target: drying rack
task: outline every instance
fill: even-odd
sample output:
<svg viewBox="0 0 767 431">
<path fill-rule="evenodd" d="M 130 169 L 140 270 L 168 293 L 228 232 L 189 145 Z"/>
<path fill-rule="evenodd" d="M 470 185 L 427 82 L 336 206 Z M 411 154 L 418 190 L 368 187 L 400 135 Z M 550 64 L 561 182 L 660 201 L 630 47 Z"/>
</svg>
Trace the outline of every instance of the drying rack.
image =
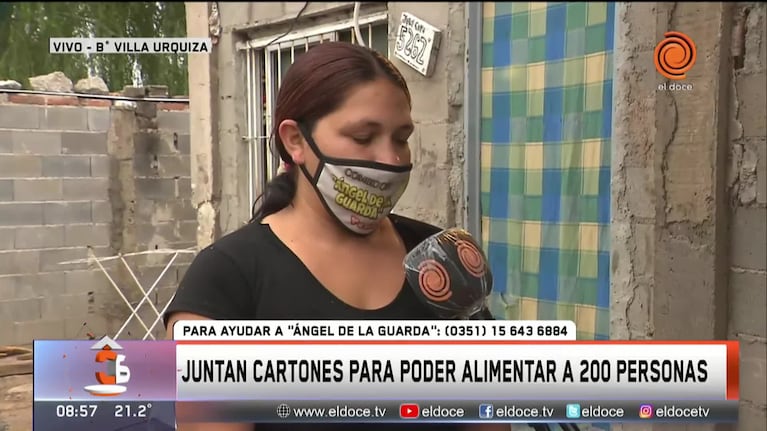
<svg viewBox="0 0 767 431">
<path fill-rule="evenodd" d="M 175 292 L 159 311 L 155 304 L 148 298 L 181 254 L 197 254 L 196 247 L 184 249 L 158 249 L 101 257 L 96 256 L 92 247 L 88 246 L 88 258 L 61 262 L 60 265 L 75 264 L 90 264 L 95 263 L 108 280 L 116 292 L 131 312 L 115 335 L 111 338 L 117 340 L 134 317 L 145 331 L 142 340 L 149 338 L 156 340 L 152 332 L 159 322 L 167 309 L 175 297 Z M 134 270 L 128 262 L 128 258 L 148 255 L 167 255 L 171 256 L 165 265 L 162 271 L 149 288 L 145 289 L 139 280 Z M 123 288 L 118 285 L 105 267 L 103 263 L 116 260 L 122 263 L 143 297 L 135 306 L 131 302 L 126 296 Z M 138 313 L 146 302 L 155 314 L 154 321 L 148 326 Z"/>
</svg>

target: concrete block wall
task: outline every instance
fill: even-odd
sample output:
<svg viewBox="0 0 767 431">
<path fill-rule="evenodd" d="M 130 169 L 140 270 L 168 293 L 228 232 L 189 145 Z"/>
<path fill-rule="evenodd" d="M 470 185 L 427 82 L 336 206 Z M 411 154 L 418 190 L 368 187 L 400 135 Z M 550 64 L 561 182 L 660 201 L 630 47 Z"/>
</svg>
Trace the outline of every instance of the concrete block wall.
<svg viewBox="0 0 767 431">
<path fill-rule="evenodd" d="M 767 422 L 767 355 L 765 310 L 767 303 L 767 193 L 765 95 L 767 56 L 767 24 L 764 3 L 671 3 L 621 3 L 616 6 L 618 28 L 616 32 L 613 143 L 612 212 L 611 339 L 731 339 L 740 341 L 740 416 L 735 429 L 745 431 L 762 430 Z M 693 91 L 658 91 L 656 86 L 666 81 L 655 70 L 652 59 L 654 48 L 666 31 L 680 31 L 692 35 L 698 48 L 698 60 L 687 76 Z M 626 424 L 613 427 L 618 431 L 682 429 L 679 425 Z M 705 430 L 724 429 L 707 425 L 694 425 L 683 429 Z"/>
<path fill-rule="evenodd" d="M 395 211 L 439 226 L 465 226 L 466 199 L 464 191 L 464 151 L 465 141 L 464 118 L 464 101 L 466 49 L 466 23 L 468 13 L 463 2 L 447 2 L 439 4 L 419 2 L 391 2 L 387 4 L 389 15 L 389 47 L 393 52 L 402 13 L 407 12 L 442 30 L 442 40 L 436 61 L 435 71 L 430 77 L 425 77 L 392 55 L 392 60 L 405 77 L 413 98 L 412 116 L 416 126 L 416 130 L 410 140 L 414 168 L 409 185 Z"/>
<path fill-rule="evenodd" d="M 152 103 L 153 118 L 142 121 L 141 110 L 115 108 L 111 100 L 93 99 L 71 95 L 45 96 L 16 93 L 4 93 L 0 92 L 0 344 L 27 345 L 39 338 L 86 338 L 86 333 L 113 335 L 128 315 L 129 309 L 114 291 L 107 278 L 95 265 L 60 263 L 88 258 L 88 246 L 97 257 L 160 248 L 181 248 L 195 246 L 195 213 L 190 205 L 189 129 L 186 103 Z M 126 195 L 117 176 L 121 166 L 135 161 L 135 175 L 128 178 L 137 192 L 132 198 L 140 212 L 133 218 L 125 218 Z M 130 261 L 146 290 L 164 262 L 158 257 Z M 187 255 L 166 275 L 161 288 L 150 299 L 164 305 L 189 259 Z M 133 294 L 128 297 L 136 302 L 139 291 L 128 274 L 113 261 L 105 265 L 117 283 Z M 158 136 L 153 146 L 137 145 L 133 157 L 123 158 L 114 152 L 115 148 L 146 143 L 145 134 Z M 121 338 L 144 334 L 134 321 Z M 135 128 L 137 137 L 124 133 Z"/>
<path fill-rule="evenodd" d="M 728 336 L 741 342 L 741 404 L 739 430 L 763 429 L 767 419 L 767 296 L 767 121 L 764 116 L 767 111 L 767 94 L 764 89 L 767 78 L 767 8 L 764 3 L 748 2 L 737 4 L 734 10 L 735 27 L 741 26 L 742 36 L 741 67 L 736 66 L 731 87 L 730 164 L 728 175 L 730 230 L 729 313 Z"/>
<path fill-rule="evenodd" d="M 126 127 L 122 131 L 130 130 L 128 136 L 116 137 L 111 141 L 117 153 L 120 148 L 128 150 L 129 159 L 124 159 L 115 178 L 117 179 L 113 194 L 114 207 L 123 208 L 114 232 L 122 235 L 122 248 L 127 251 L 196 249 L 197 212 L 192 203 L 189 122 L 188 111 L 158 111 L 155 103 L 141 102 L 135 108 L 136 128 Z M 159 312 L 172 296 L 193 254 L 178 255 L 169 271 L 164 268 L 172 258 L 172 254 L 156 254 L 133 258 L 134 264 L 141 268 L 136 275 L 146 290 L 157 282 L 153 299 Z M 140 314 L 148 326 L 155 321 L 156 315 L 149 307 Z M 144 330 L 136 320 L 126 327 L 129 334 L 146 334 Z M 131 301 L 140 301 L 143 297 L 138 289 L 133 288 Z M 163 336 L 164 328 L 160 322 L 156 327 L 155 336 Z M 123 278 L 130 285 L 131 276 L 122 272 Z M 129 109 L 127 121 L 132 121 Z"/>
</svg>

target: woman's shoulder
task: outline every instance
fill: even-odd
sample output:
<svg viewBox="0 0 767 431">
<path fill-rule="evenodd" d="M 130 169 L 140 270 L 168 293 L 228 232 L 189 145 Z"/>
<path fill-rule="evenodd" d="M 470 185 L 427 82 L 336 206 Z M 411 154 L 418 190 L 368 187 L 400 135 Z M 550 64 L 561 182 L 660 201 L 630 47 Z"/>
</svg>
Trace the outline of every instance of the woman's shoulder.
<svg viewBox="0 0 767 431">
<path fill-rule="evenodd" d="M 222 236 L 202 250 L 225 255 L 232 259 L 237 260 L 245 256 L 251 256 L 261 247 L 263 247 L 265 238 L 268 233 L 268 226 L 257 223 L 249 223 L 237 229 Z"/>
<path fill-rule="evenodd" d="M 418 220 L 397 214 L 391 214 L 390 218 L 395 228 L 406 243 L 415 245 L 421 242 L 427 238 L 443 230 L 443 228 Z"/>
<path fill-rule="evenodd" d="M 254 281 L 253 273 L 255 265 L 259 259 L 274 255 L 263 248 L 267 246 L 268 226 L 257 224 L 248 224 L 226 234 L 200 250 L 192 261 L 188 272 L 197 273 L 207 273 L 218 276 L 224 273 L 231 277 L 233 273 L 239 276 L 240 281 L 248 285 Z"/>
<path fill-rule="evenodd" d="M 266 229 L 262 225 L 247 225 L 225 235 L 199 251 L 187 269 L 179 283 L 174 299 L 169 305 L 165 315 L 166 324 L 170 315 L 177 312 L 186 312 L 200 315 L 213 319 L 246 319 L 250 317 L 253 309 L 254 300 L 259 292 L 254 269 L 255 256 L 269 255 L 258 250 L 263 246 Z"/>
</svg>

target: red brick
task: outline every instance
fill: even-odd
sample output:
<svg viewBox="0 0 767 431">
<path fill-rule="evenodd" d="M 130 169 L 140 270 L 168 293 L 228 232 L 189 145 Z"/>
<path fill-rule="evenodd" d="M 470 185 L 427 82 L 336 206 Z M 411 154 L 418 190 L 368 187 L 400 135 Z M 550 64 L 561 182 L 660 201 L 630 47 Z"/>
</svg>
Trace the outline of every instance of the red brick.
<svg viewBox="0 0 767 431">
<path fill-rule="evenodd" d="M 179 102 L 160 102 L 158 108 L 159 110 L 168 111 L 183 111 L 188 110 L 188 104 Z"/>
<path fill-rule="evenodd" d="M 81 99 L 80 104 L 82 105 L 80 106 L 97 107 L 111 107 L 112 105 L 112 101 L 107 99 Z"/>
<path fill-rule="evenodd" d="M 46 104 L 50 106 L 78 106 L 79 104 L 77 97 L 73 96 L 46 96 Z"/>
<path fill-rule="evenodd" d="M 13 103 L 22 104 L 45 105 L 45 97 L 39 95 L 27 94 L 9 94 L 8 97 L 9 102 Z"/>
</svg>

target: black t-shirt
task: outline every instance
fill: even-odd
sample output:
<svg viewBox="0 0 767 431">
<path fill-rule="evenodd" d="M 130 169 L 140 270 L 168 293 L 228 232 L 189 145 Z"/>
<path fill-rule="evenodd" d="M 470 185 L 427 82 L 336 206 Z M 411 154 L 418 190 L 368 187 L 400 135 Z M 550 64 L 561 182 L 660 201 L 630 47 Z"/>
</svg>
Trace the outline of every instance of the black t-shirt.
<svg viewBox="0 0 767 431">
<path fill-rule="evenodd" d="M 264 224 L 252 223 L 224 237 L 201 251 L 190 266 L 180 284 L 175 297 L 166 311 L 166 317 L 175 312 L 190 312 L 216 320 L 408 320 L 436 319 L 435 315 L 421 302 L 406 282 L 397 297 L 388 305 L 376 310 L 357 309 L 339 300 L 314 277 L 293 252 Z M 430 425 L 337 425 L 258 424 L 255 431 L 308 430 L 316 431 L 367 430 L 428 430 L 456 431 L 462 428 L 457 425 L 442 424 Z M 390 215 L 390 219 L 409 251 L 429 236 L 440 231 L 437 227 L 397 215 Z"/>
</svg>

